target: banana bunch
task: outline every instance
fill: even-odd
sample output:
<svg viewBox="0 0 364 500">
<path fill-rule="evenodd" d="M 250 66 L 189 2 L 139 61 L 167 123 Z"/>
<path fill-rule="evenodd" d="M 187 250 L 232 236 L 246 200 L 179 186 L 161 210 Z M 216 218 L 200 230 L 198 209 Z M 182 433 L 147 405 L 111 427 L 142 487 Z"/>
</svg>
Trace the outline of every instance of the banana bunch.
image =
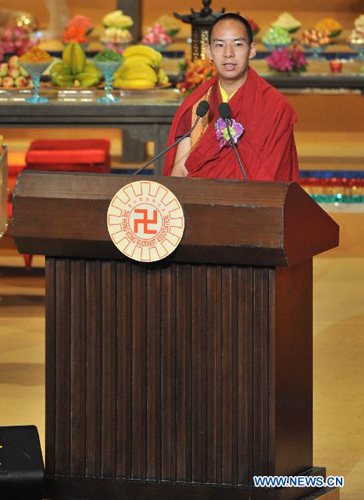
<svg viewBox="0 0 364 500">
<path fill-rule="evenodd" d="M 121 67 L 117 71 L 114 76 L 114 86 L 123 89 L 151 89 L 158 85 L 163 85 L 169 82 L 168 78 L 161 67 L 162 63 L 162 55 L 157 51 L 145 45 L 135 45 L 127 48 L 123 53 L 125 60 Z"/>
<path fill-rule="evenodd" d="M 50 76 L 54 85 L 64 87 L 78 87 L 87 88 L 98 84 L 102 76 L 101 72 L 92 62 L 87 61 L 85 52 L 80 44 L 74 42 L 67 45 L 62 54 L 62 62 L 58 62 L 53 65 L 50 70 Z"/>
</svg>

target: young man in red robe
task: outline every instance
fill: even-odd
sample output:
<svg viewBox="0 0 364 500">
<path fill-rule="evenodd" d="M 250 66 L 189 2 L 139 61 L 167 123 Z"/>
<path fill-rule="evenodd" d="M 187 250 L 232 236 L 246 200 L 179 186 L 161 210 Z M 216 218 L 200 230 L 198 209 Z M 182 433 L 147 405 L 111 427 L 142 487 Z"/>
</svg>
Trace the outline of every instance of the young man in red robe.
<svg viewBox="0 0 364 500">
<path fill-rule="evenodd" d="M 170 130 L 169 145 L 189 131 L 196 119 L 196 110 L 200 101 L 207 100 L 210 105 L 209 113 L 199 121 L 198 125 L 191 135 L 183 140 L 167 154 L 164 169 L 164 175 L 210 178 L 243 179 L 243 174 L 233 149 L 227 140 L 219 140 L 218 131 L 222 126 L 218 109 L 221 102 L 228 102 L 231 109 L 231 117 L 236 123 L 235 130 L 244 130 L 241 136 L 237 139 L 236 146 L 248 180 L 280 181 L 284 182 L 298 180 L 298 164 L 293 132 L 296 114 L 286 99 L 255 72 L 249 65 L 249 60 L 257 54 L 250 24 L 239 15 L 227 13 L 223 15 L 215 21 L 210 30 L 207 48 L 207 55 L 215 64 L 218 75 L 203 84 L 188 96 L 177 111 Z M 235 134 L 234 129 L 229 129 Z"/>
</svg>

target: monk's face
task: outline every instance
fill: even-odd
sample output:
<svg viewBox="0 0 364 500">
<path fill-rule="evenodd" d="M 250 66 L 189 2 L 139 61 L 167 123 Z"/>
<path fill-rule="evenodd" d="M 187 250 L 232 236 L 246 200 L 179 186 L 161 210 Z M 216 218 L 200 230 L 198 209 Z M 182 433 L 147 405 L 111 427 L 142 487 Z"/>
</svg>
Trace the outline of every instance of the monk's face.
<svg viewBox="0 0 364 500">
<path fill-rule="evenodd" d="M 246 80 L 249 63 L 249 59 L 253 58 L 256 54 L 256 46 L 254 42 L 250 44 L 245 26 L 240 22 L 232 19 L 228 19 L 217 23 L 212 32 L 211 39 L 211 44 L 206 46 L 207 55 L 215 63 L 220 79 L 225 81 L 242 83 Z"/>
</svg>

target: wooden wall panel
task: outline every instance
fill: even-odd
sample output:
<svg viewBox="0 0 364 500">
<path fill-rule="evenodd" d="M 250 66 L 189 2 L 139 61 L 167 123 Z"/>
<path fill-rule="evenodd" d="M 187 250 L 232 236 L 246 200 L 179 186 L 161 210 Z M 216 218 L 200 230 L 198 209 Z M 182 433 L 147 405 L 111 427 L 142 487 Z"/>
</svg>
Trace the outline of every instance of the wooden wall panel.
<svg viewBox="0 0 364 500">
<path fill-rule="evenodd" d="M 219 484 L 237 484 L 247 480 L 246 458 L 251 456 L 251 418 L 247 409 L 252 393 L 252 376 L 245 371 L 251 368 L 252 340 L 252 271 L 219 266 L 189 265 L 170 265 L 160 269 L 127 263 L 53 259 L 47 262 L 47 272 L 55 292 L 50 287 L 47 296 L 50 312 L 47 318 L 47 355 L 55 367 L 47 375 L 48 392 L 53 394 L 47 400 L 47 470 L 49 474 L 89 477 L 175 481 Z M 263 385 L 259 398 L 267 388 Z"/>
<path fill-rule="evenodd" d="M 70 475 L 70 462 L 71 452 L 70 448 L 71 428 L 71 365 L 71 306 L 70 271 L 71 261 L 64 259 L 59 259 L 56 263 L 55 288 L 56 297 L 55 318 L 55 343 L 56 355 L 55 364 L 57 367 L 55 374 L 55 405 L 56 409 L 54 425 L 55 429 L 55 469 L 58 474 L 67 476 Z"/>
<path fill-rule="evenodd" d="M 45 397 L 47 401 L 45 431 L 45 452 L 47 459 L 47 470 L 49 474 L 54 475 L 56 466 L 55 461 L 55 430 L 56 408 L 55 400 L 56 394 L 56 345 L 55 341 L 56 327 L 56 291 L 55 287 L 56 267 L 56 263 L 54 259 L 47 259 L 45 268 L 46 284 L 46 341 L 45 352 L 46 358 Z"/>
<path fill-rule="evenodd" d="M 162 419 L 161 402 L 161 373 L 159 369 L 161 362 L 161 334 L 160 327 L 162 315 L 160 304 L 160 300 L 162 287 L 162 280 L 160 272 L 152 267 L 147 274 L 147 294 L 146 298 L 147 302 L 146 316 L 147 326 L 147 350 L 148 354 L 147 363 L 147 389 L 146 442 L 147 450 L 146 461 L 146 478 L 159 480 L 162 474 L 161 453 L 161 423 Z"/>
<path fill-rule="evenodd" d="M 222 407 L 221 403 L 222 391 L 222 364 L 223 360 L 222 355 L 223 330 L 222 319 L 223 315 L 221 306 L 222 304 L 222 268 L 220 266 L 215 268 L 207 267 L 207 273 L 206 280 L 207 301 L 206 305 L 207 353 L 208 364 L 207 365 L 207 385 L 208 389 L 207 398 L 207 467 L 206 476 L 207 482 L 219 484 L 222 484 L 222 454 L 223 444 L 222 429 L 219 424 L 222 418 Z"/>
<path fill-rule="evenodd" d="M 132 294 L 131 271 L 130 266 L 118 266 L 116 271 L 117 307 L 117 344 L 116 348 L 117 354 L 117 386 L 116 390 L 117 412 L 117 423 L 116 446 L 117 451 L 116 460 L 116 478 L 130 479 L 132 473 L 132 435 L 131 431 L 133 419 L 133 408 L 130 402 L 132 397 L 132 319 L 129 313 L 132 308 Z"/>
<path fill-rule="evenodd" d="M 146 313 L 146 274 L 140 266 L 132 266 L 131 307 L 126 313 L 130 317 L 131 327 L 131 380 L 127 382 L 131 385 L 131 391 L 130 398 L 126 405 L 132 405 L 132 417 L 130 430 L 132 438 L 132 465 L 131 478 L 146 479 L 146 428 L 147 400 L 146 396 L 147 390 L 146 367 L 147 346 Z M 122 302 L 121 290 L 119 292 L 120 299 Z"/>
<path fill-rule="evenodd" d="M 101 309 L 102 313 L 101 322 L 101 421 L 100 429 L 101 441 L 101 476 L 113 478 L 116 474 L 116 444 L 115 440 L 116 432 L 116 369 L 116 314 L 117 310 L 116 303 L 116 266 L 114 262 L 105 262 L 101 263 Z"/>
<path fill-rule="evenodd" d="M 236 487 L 251 484 L 252 476 L 274 472 L 276 439 L 286 434 L 276 435 L 275 370 L 278 357 L 289 356 L 284 345 L 277 352 L 275 344 L 275 320 L 276 273 L 273 269 L 236 266 L 173 264 L 147 266 L 126 262 L 47 259 L 47 434 L 46 467 L 49 478 L 74 477 L 101 480 L 106 479 L 135 480 L 139 483 L 197 484 Z M 286 446 L 285 437 L 278 444 L 280 467 Z M 281 380 L 280 404 L 286 400 L 285 385 Z M 282 318 L 287 312 L 282 302 L 279 314 Z M 306 322 L 301 334 L 310 328 Z M 305 381 L 299 387 L 305 391 Z M 311 421 L 306 428 L 311 432 Z M 301 417 L 300 425 L 306 425 Z"/>
<path fill-rule="evenodd" d="M 101 339 L 100 333 L 101 329 L 101 296 L 99 292 L 101 288 L 101 263 L 94 261 L 86 261 L 86 268 L 85 272 L 86 282 L 86 348 L 85 356 L 86 374 L 86 409 L 85 418 L 87 423 L 86 430 L 86 452 L 85 477 L 94 477 L 100 475 L 101 463 L 101 437 L 99 432 L 101 419 Z"/>
<path fill-rule="evenodd" d="M 85 362 L 86 346 L 86 275 L 85 271 L 86 265 L 84 261 L 73 261 L 71 264 L 70 286 L 71 290 L 70 299 L 71 310 L 70 325 L 70 385 L 71 390 L 70 395 L 70 411 L 71 415 L 70 424 L 70 446 L 71 450 L 70 463 L 70 471 L 71 475 L 78 476 L 83 475 L 85 470 L 86 429 L 84 425 L 85 420 L 86 396 L 86 366 Z"/>
<path fill-rule="evenodd" d="M 178 333 L 176 336 L 176 350 L 177 354 L 176 359 L 176 480 L 190 482 L 192 477 L 192 466 L 190 460 L 192 445 L 192 404 L 191 400 L 192 386 L 192 366 L 190 361 L 192 353 L 192 293 L 186 294 L 185 291 L 191 288 L 192 278 L 192 271 L 190 266 L 178 266 L 176 270 L 176 330 Z"/>
</svg>

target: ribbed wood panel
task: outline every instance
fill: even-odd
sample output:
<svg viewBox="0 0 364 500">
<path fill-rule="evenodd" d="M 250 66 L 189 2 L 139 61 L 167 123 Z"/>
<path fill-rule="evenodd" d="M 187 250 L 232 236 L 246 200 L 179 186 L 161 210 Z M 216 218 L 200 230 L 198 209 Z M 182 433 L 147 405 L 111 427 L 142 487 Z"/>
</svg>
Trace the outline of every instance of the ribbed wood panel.
<svg viewBox="0 0 364 500">
<path fill-rule="evenodd" d="M 268 471 L 267 435 L 269 431 L 268 404 L 269 378 L 269 322 L 265 313 L 270 302 L 269 270 L 249 267 L 192 265 L 141 266 L 127 262 L 47 259 L 47 432 L 46 465 L 48 474 L 94 478 L 113 478 L 224 485 L 248 484 L 252 475 Z"/>
</svg>

